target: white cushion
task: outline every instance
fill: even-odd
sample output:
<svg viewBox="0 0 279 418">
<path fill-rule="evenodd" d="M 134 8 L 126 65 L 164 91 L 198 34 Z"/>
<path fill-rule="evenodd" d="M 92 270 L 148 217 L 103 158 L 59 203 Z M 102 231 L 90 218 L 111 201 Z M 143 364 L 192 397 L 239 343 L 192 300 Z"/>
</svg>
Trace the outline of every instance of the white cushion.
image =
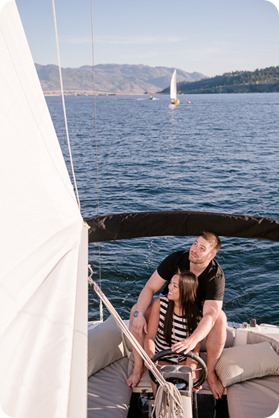
<svg viewBox="0 0 279 418">
<path fill-rule="evenodd" d="M 247 344 L 254 344 L 266 341 L 270 343 L 273 348 L 277 353 L 279 356 L 279 335 L 277 334 L 272 335 L 271 333 L 270 335 L 258 333 L 253 331 L 254 332 L 248 332 L 247 335 Z M 277 339 L 275 338 L 276 336 L 277 338 Z"/>
<path fill-rule="evenodd" d="M 268 342 L 261 342 L 263 343 L 242 345 L 224 349 L 222 354 L 216 365 L 216 372 L 224 387 L 227 387 L 236 383 L 255 378 L 262 377 L 268 375 L 279 375 L 279 356 Z"/>
<path fill-rule="evenodd" d="M 258 379 L 254 379 L 230 386 L 227 390 L 227 395 L 229 418 L 257 418 L 270 417 L 277 418 L 279 415 L 278 403 L 279 405 L 279 376 L 268 376 Z"/>
<path fill-rule="evenodd" d="M 126 381 L 129 375 L 129 362 L 128 358 L 124 357 L 91 376 L 88 380 L 88 394 L 87 401 L 88 399 L 87 418 L 125 418 L 128 416 L 130 400 L 132 392 L 132 388 L 127 385 Z"/>
<path fill-rule="evenodd" d="M 92 329 L 89 328 L 88 333 L 88 377 L 90 376 L 114 362 L 125 356 L 123 344 L 122 339 L 122 333 L 112 316 L 109 316 L 107 320 Z"/>
</svg>

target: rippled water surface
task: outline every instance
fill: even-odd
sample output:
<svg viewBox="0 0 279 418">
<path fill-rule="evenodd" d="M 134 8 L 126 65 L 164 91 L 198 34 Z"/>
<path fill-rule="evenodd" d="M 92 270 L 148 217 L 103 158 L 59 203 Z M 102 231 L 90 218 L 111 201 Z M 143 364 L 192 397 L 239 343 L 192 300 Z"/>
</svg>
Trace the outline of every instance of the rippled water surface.
<svg viewBox="0 0 279 418">
<path fill-rule="evenodd" d="M 94 215 L 134 211 L 181 210 L 191 210 L 267 216 L 278 219 L 279 205 L 278 183 L 279 165 L 279 94 L 195 95 L 183 98 L 180 106 L 172 110 L 168 109 L 168 97 L 160 97 L 156 100 L 150 100 L 146 97 L 66 97 L 67 113 L 74 161 L 83 215 L 89 217 Z M 255 318 L 260 322 L 270 322 L 279 325 L 279 243 L 264 241 L 222 238 L 223 245 L 217 257 L 225 272 L 226 288 L 224 307 L 230 321 L 242 322 Z M 89 257 L 95 273 L 95 279 L 101 282 L 103 290 L 122 316 L 126 317 L 144 284 L 161 260 L 172 251 L 182 248 L 188 248 L 194 238 L 156 237 L 90 245 Z M 48 103 L 67 163 L 68 155 L 65 144 L 65 130 L 61 120 L 61 99 L 57 97 L 47 97 Z M 98 303 L 96 295 L 90 291 L 89 319 L 97 318 Z M 191 103 L 187 104 L 185 99 L 190 99 Z"/>
</svg>

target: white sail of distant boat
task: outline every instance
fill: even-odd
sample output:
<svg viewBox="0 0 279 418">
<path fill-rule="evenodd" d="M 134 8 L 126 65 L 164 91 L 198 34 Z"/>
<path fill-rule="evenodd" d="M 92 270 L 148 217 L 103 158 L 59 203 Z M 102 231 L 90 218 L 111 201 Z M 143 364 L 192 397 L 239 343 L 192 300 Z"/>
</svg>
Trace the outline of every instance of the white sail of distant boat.
<svg viewBox="0 0 279 418">
<path fill-rule="evenodd" d="M 177 86 L 176 73 L 176 69 L 175 69 L 172 75 L 170 85 L 170 98 L 171 102 L 169 106 L 170 107 L 174 107 L 180 103 L 180 102 L 177 98 Z"/>
<path fill-rule="evenodd" d="M 0 410 L 9 416 L 20 418 L 85 418 L 87 413 L 87 344 L 88 298 L 87 269 L 88 233 L 83 221 L 69 177 L 25 36 L 14 0 L 0 0 L 0 47 L 1 55 L 0 78 L 1 150 L 0 154 L 1 194 L 0 216 L 1 222 L 0 325 Z"/>
</svg>

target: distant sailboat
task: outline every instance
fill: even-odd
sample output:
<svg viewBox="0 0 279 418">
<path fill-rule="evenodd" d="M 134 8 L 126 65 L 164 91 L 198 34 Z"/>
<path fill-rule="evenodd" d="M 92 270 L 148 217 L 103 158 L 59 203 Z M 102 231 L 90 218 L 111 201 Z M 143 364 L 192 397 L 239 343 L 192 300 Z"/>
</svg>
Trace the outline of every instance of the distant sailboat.
<svg viewBox="0 0 279 418">
<path fill-rule="evenodd" d="M 177 88 L 176 73 L 176 69 L 175 69 L 172 75 L 171 81 L 170 84 L 170 96 L 171 102 L 169 106 L 171 109 L 181 103 L 180 102 L 177 98 Z"/>
</svg>

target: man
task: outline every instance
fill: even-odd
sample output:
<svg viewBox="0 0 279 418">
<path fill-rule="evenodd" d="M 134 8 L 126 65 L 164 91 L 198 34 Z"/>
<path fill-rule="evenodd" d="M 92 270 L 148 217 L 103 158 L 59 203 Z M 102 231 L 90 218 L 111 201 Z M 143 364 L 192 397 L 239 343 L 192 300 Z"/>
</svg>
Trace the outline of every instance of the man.
<svg viewBox="0 0 279 418">
<path fill-rule="evenodd" d="M 224 389 L 215 372 L 215 366 L 223 350 L 226 338 L 226 327 L 227 323 L 225 314 L 222 310 L 225 282 L 223 270 L 214 258 L 221 246 L 221 242 L 218 236 L 211 232 L 204 232 L 195 241 L 192 245 L 189 251 L 179 251 L 170 255 L 163 260 L 156 271 L 152 275 L 144 287 L 139 296 L 137 303 L 131 310 L 130 323 L 131 331 L 142 345 L 144 344 L 144 338 L 147 332 L 147 323 L 153 296 L 157 292 L 163 287 L 167 285 L 178 268 L 182 270 L 188 269 L 198 277 L 198 287 L 197 298 L 202 308 L 202 312 L 203 316 L 198 326 L 192 334 L 184 340 L 173 345 L 172 350 L 186 353 L 194 349 L 199 342 L 206 338 L 207 361 L 208 375 L 207 379 L 211 390 L 215 399 L 221 399 Z M 134 356 L 135 360 L 134 369 L 127 381 L 128 385 L 133 387 L 137 385 L 143 372 L 143 361 L 134 349 Z"/>
</svg>

